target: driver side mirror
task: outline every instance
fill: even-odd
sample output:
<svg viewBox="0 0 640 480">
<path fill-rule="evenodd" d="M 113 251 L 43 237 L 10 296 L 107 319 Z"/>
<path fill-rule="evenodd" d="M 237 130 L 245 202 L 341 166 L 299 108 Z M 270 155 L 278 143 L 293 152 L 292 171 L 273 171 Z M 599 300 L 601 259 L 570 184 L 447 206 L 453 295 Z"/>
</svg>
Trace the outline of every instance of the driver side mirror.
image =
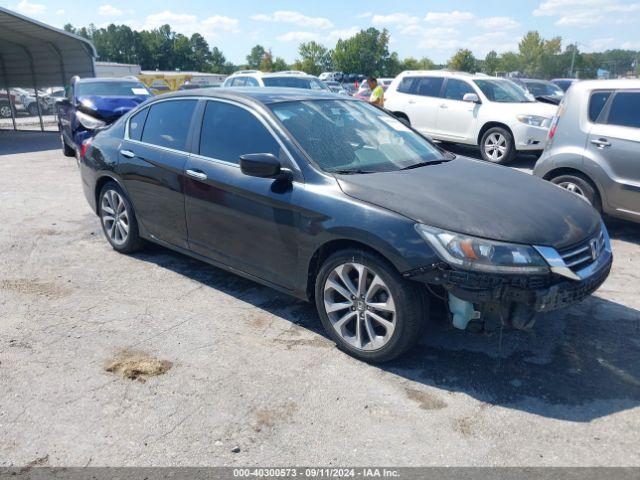
<svg viewBox="0 0 640 480">
<path fill-rule="evenodd" d="M 243 174 L 250 176 L 264 178 L 275 178 L 280 176 L 285 170 L 282 169 L 280 161 L 272 154 L 268 153 L 258 153 L 254 154 L 246 154 L 240 156 L 240 167 Z"/>
<path fill-rule="evenodd" d="M 463 97 L 463 101 L 477 104 L 481 103 L 479 98 L 477 94 L 475 93 L 465 93 Z"/>
</svg>

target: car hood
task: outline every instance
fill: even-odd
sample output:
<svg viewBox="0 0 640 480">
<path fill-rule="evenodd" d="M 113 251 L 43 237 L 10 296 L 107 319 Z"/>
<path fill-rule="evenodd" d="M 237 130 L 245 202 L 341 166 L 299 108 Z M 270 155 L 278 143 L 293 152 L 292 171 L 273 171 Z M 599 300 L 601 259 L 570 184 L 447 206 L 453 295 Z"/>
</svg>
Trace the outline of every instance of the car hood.
<svg viewBox="0 0 640 480">
<path fill-rule="evenodd" d="M 507 242 L 561 248 L 575 244 L 595 233 L 600 223 L 600 216 L 589 204 L 573 194 L 543 180 L 507 167 L 493 165 L 464 157 L 459 157 L 447 162 L 401 171 L 336 176 L 342 190 L 349 196 L 396 212 L 420 223 L 460 233 Z"/>
<path fill-rule="evenodd" d="M 83 96 L 78 98 L 79 104 L 79 109 L 100 119 L 110 122 L 114 121 L 118 118 L 149 98 L 149 96 L 128 96 L 124 97 L 104 96 Z"/>
</svg>

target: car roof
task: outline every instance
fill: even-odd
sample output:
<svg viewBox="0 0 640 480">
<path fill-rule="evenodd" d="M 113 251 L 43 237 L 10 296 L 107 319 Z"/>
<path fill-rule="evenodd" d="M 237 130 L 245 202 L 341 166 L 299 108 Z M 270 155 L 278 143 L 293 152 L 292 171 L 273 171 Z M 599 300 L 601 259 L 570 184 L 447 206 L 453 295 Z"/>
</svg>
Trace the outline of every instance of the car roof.
<svg viewBox="0 0 640 480">
<path fill-rule="evenodd" d="M 466 72 L 446 70 L 408 70 L 402 72 L 397 76 L 417 75 L 432 76 L 453 77 L 457 77 L 471 79 L 488 79 L 486 78 L 502 80 L 497 77 L 492 77 L 488 75 L 481 73 L 476 73 L 474 74 Z"/>
<path fill-rule="evenodd" d="M 640 79 L 609 79 L 607 80 L 585 80 L 574 83 L 571 87 L 572 91 L 578 91 L 580 90 L 587 91 L 603 89 L 640 89 Z"/>
<path fill-rule="evenodd" d="M 224 87 L 215 89 L 209 88 L 195 89 L 168 93 L 154 97 L 153 102 L 167 98 L 190 97 L 196 96 L 201 97 L 218 98 L 239 101 L 245 103 L 257 102 L 265 105 L 290 101 L 319 100 L 332 100 L 359 101 L 359 100 L 330 92 L 295 88 L 267 87 L 269 88 L 251 87 Z"/>
<path fill-rule="evenodd" d="M 139 80 L 125 77 L 115 78 L 107 77 L 103 78 L 99 77 L 93 78 L 78 78 L 75 83 L 79 83 L 112 82 L 124 82 L 137 83 L 141 83 Z"/>
</svg>

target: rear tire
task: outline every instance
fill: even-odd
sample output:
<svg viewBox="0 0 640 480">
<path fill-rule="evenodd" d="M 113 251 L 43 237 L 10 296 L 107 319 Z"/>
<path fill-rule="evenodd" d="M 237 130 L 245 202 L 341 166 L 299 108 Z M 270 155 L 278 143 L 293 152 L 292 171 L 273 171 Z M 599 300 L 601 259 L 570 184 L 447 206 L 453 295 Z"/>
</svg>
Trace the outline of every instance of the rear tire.
<svg viewBox="0 0 640 480">
<path fill-rule="evenodd" d="M 348 249 L 334 253 L 323 264 L 316 278 L 315 293 L 316 307 L 325 330 L 341 350 L 359 359 L 375 363 L 389 361 L 408 351 L 419 339 L 429 311 L 427 302 L 418 284 L 404 278 L 386 260 L 370 252 L 353 249 Z"/>
<path fill-rule="evenodd" d="M 124 192 L 117 183 L 110 181 L 103 186 L 98 198 L 98 211 L 105 236 L 113 249 L 121 253 L 129 254 L 140 250 L 143 245 L 143 241 L 139 235 L 139 230 L 134 210 L 130 201 Z"/>
<path fill-rule="evenodd" d="M 74 157 L 76 156 L 76 152 L 74 148 L 69 146 L 66 142 L 62 133 L 60 133 L 60 137 L 61 145 L 64 156 L 69 157 Z"/>
<path fill-rule="evenodd" d="M 516 152 L 515 145 L 512 134 L 504 128 L 500 127 L 491 127 L 481 137 L 480 147 L 482 158 L 488 162 L 500 164 L 508 164 L 515 158 Z"/>
<path fill-rule="evenodd" d="M 601 205 L 599 195 L 596 189 L 591 182 L 585 177 L 577 173 L 573 174 L 568 174 L 555 177 L 550 180 L 552 183 L 573 193 L 593 206 L 596 210 L 601 211 Z"/>
<path fill-rule="evenodd" d="M 30 103 L 27 109 L 29 115 L 33 116 L 37 116 L 38 114 L 38 108 L 36 104 L 34 103 Z"/>
</svg>

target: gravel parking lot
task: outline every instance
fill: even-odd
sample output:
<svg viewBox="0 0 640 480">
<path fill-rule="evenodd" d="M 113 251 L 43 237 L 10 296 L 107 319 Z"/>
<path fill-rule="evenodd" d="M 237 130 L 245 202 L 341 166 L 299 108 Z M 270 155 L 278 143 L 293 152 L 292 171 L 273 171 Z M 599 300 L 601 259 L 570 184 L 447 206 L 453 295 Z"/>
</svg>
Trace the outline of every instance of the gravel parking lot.
<svg viewBox="0 0 640 480">
<path fill-rule="evenodd" d="M 574 308 L 542 316 L 532 332 L 504 331 L 503 335 L 483 336 L 453 330 L 435 321 L 413 353 L 382 367 L 368 365 L 339 352 L 325 336 L 312 306 L 225 272 L 156 246 L 132 257 L 115 253 L 103 238 L 99 223 L 84 199 L 75 160 L 61 156 L 56 134 L 0 132 L 0 392 L 0 466 L 39 465 L 65 466 L 260 465 L 369 465 L 600 466 L 640 465 L 640 230 L 638 226 L 608 220 L 615 256 L 612 275 L 595 295 Z M 104 368 L 122 351 L 137 351 L 171 363 L 165 375 L 127 380 Z M 531 169 L 535 158 L 519 158 L 517 168 Z"/>
</svg>

